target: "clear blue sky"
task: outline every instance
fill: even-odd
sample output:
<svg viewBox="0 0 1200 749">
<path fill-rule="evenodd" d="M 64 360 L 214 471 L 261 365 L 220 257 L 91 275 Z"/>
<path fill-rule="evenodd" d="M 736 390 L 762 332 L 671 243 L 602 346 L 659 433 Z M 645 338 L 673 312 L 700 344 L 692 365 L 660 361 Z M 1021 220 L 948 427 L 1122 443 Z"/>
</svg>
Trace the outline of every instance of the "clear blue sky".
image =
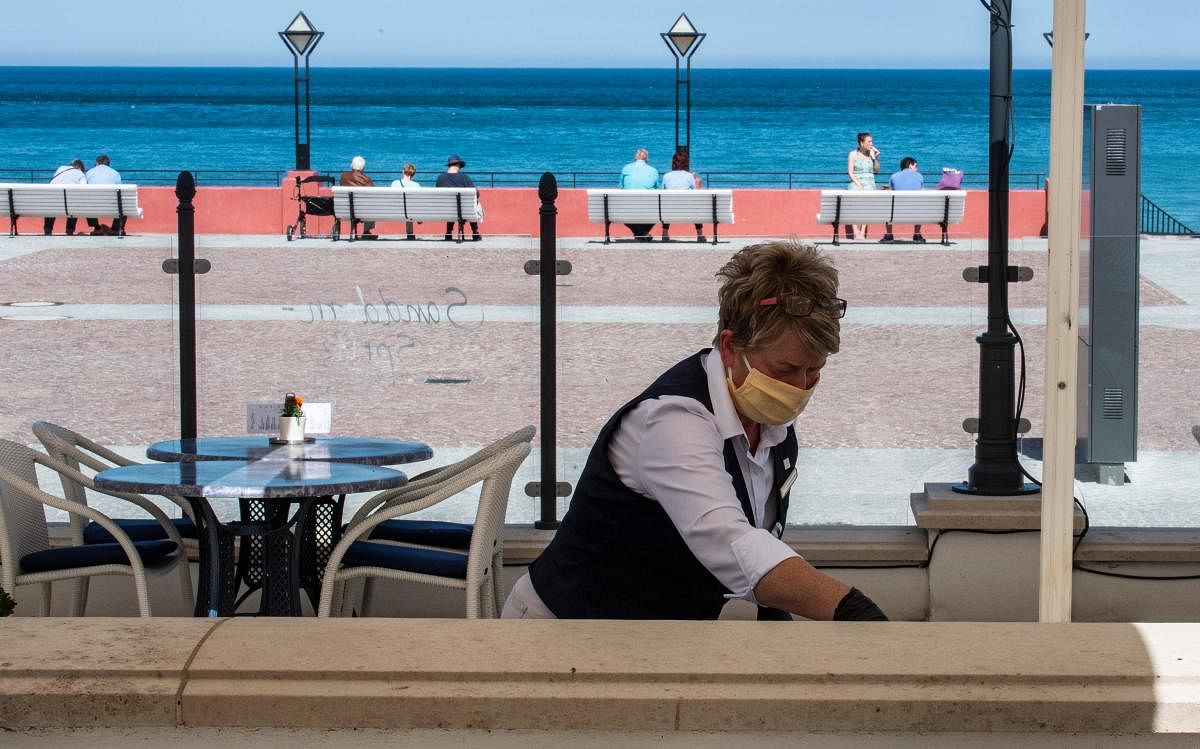
<svg viewBox="0 0 1200 749">
<path fill-rule="evenodd" d="M 669 53 L 658 38 L 683 10 L 707 37 L 693 64 L 708 67 L 988 67 L 987 15 L 977 0 L 690 0 L 673 4 L 640 0 L 461 0 L 457 2 L 386 0 L 297 1 L 293 0 L 204 0 L 179 4 L 170 0 L 39 0 L 6 2 L 0 32 L 0 65 L 108 65 L 283 66 L 291 61 L 277 35 L 301 8 L 326 36 L 313 56 L 314 64 L 328 66 L 445 67 L 655 67 L 670 63 Z M 1091 68 L 1200 68 L 1196 37 L 1200 30 L 1200 0 L 1089 0 L 1087 62 Z M 1040 34 L 1051 28 L 1053 0 L 1013 0 L 1015 66 L 1048 69 L 1051 55 Z"/>
</svg>

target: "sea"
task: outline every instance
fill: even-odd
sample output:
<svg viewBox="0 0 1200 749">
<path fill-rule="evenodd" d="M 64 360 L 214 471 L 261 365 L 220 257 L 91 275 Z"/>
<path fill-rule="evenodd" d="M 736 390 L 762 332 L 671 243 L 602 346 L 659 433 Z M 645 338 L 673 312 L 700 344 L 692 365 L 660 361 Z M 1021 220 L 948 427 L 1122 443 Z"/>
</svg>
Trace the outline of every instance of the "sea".
<svg viewBox="0 0 1200 749">
<path fill-rule="evenodd" d="M 385 180 L 397 178 L 406 161 L 417 165 L 417 179 L 431 181 L 452 153 L 461 156 L 479 185 L 534 185 L 542 172 L 554 171 L 562 187 L 608 185 L 638 147 L 648 148 L 653 163 L 665 171 L 675 144 L 676 85 L 673 66 L 659 69 L 553 69 L 311 68 L 310 77 L 312 168 L 337 174 L 357 155 L 365 156 L 368 173 Z M 97 153 L 107 153 L 128 181 L 171 183 L 179 169 L 196 172 L 201 183 L 271 183 L 296 163 L 293 68 L 0 67 L 0 180 L 44 180 L 57 165 L 77 157 L 89 164 Z M 897 169 L 902 156 L 914 156 L 927 177 L 935 179 L 944 166 L 964 170 L 966 187 L 987 187 L 989 98 L 987 70 L 695 69 L 691 73 L 690 165 L 710 186 L 837 187 L 844 185 L 846 157 L 859 131 L 871 131 L 886 173 Z M 1200 75 L 1199 70 L 1095 70 L 1087 72 L 1085 102 L 1142 104 L 1142 193 L 1183 222 L 1200 228 Z M 1018 70 L 1013 73 L 1011 188 L 1039 188 L 1048 173 L 1050 71 Z"/>
</svg>

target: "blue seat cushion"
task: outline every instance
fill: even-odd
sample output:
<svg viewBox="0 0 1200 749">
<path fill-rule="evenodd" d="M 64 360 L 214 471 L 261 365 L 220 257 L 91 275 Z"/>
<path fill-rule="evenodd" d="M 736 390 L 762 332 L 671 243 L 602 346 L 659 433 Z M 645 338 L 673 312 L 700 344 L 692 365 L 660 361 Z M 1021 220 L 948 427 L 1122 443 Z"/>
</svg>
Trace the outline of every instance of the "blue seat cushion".
<svg viewBox="0 0 1200 749">
<path fill-rule="evenodd" d="M 53 549 L 31 553 L 21 558 L 20 565 L 23 573 L 45 572 L 72 568 L 116 564 L 128 564 L 129 561 L 124 550 L 116 543 L 94 544 Z M 161 562 L 178 547 L 174 542 L 162 540 L 134 542 L 143 565 L 152 566 Z"/>
<path fill-rule="evenodd" d="M 459 579 L 466 579 L 468 555 L 447 551 L 422 549 L 365 541 L 357 541 L 351 545 L 343 559 L 343 565 L 351 567 L 371 566 Z"/>
<path fill-rule="evenodd" d="M 158 521 L 152 518 L 138 518 L 134 519 L 114 519 L 117 525 L 135 542 L 140 541 L 159 540 L 167 538 L 166 532 Z M 96 522 L 91 522 L 84 528 L 83 539 L 85 544 L 98 544 L 115 543 L 115 539 L 110 532 Z M 191 519 L 185 517 L 171 520 L 183 538 L 197 538 L 196 528 Z"/>
<path fill-rule="evenodd" d="M 376 527 L 370 535 L 370 539 L 429 546 L 448 549 L 469 550 L 474 525 L 469 524 L 441 521 L 394 519 L 385 522 Z"/>
</svg>

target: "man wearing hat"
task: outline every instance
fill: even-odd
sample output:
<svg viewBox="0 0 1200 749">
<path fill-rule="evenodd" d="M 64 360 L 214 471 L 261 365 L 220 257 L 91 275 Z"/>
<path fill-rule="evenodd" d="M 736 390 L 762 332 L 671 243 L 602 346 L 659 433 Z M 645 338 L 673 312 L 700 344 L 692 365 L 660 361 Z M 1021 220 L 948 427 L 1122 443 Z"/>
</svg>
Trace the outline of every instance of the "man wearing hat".
<svg viewBox="0 0 1200 749">
<path fill-rule="evenodd" d="M 451 155 L 447 161 L 447 171 L 437 176 L 435 187 L 467 188 L 474 188 L 475 186 L 471 178 L 461 171 L 467 164 L 457 155 Z M 444 240 L 449 241 L 453 239 L 454 221 L 447 221 Z M 470 225 L 472 232 L 472 241 L 480 241 L 482 237 L 480 235 L 477 222 L 471 221 Z"/>
</svg>

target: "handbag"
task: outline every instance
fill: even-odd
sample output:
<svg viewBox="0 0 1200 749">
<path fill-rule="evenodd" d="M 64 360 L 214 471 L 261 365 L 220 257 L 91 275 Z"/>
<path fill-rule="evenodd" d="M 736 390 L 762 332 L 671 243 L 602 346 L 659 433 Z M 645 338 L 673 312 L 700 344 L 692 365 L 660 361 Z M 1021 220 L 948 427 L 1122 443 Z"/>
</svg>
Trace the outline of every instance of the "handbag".
<svg viewBox="0 0 1200 749">
<path fill-rule="evenodd" d="M 963 172 L 953 168 L 943 167 L 941 178 L 935 189 L 942 190 L 960 190 L 963 177 Z"/>
</svg>

